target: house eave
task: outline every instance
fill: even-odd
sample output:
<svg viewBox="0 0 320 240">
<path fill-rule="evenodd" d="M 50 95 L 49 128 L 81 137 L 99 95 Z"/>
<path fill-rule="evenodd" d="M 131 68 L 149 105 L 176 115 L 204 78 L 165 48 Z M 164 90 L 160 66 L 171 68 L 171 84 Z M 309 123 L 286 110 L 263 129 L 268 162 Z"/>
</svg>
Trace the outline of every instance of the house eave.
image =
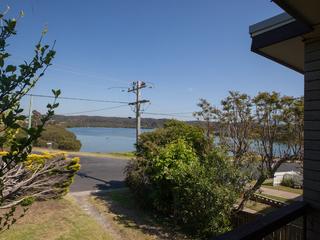
<svg viewBox="0 0 320 240">
<path fill-rule="evenodd" d="M 252 40 L 251 49 L 254 52 L 271 60 L 281 64 L 300 73 L 303 73 L 304 66 L 303 65 L 303 53 L 304 49 L 303 38 L 302 36 L 312 31 L 312 27 L 304 23 L 293 18 L 287 14 L 281 14 L 277 16 L 253 25 L 249 29 Z M 289 50 L 291 46 L 293 49 Z"/>
</svg>

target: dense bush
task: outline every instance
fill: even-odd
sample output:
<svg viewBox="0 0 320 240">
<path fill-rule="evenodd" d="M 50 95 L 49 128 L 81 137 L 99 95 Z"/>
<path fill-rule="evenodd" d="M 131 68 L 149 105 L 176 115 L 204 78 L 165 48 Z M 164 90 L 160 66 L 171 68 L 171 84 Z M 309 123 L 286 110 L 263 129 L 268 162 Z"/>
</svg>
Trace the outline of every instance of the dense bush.
<svg viewBox="0 0 320 240">
<path fill-rule="evenodd" d="M 281 185 L 288 187 L 295 188 L 302 188 L 302 176 L 294 174 L 295 175 L 289 174 L 285 174 L 283 177 L 282 182 L 281 180 Z"/>
<path fill-rule="evenodd" d="M 208 157 L 208 161 L 202 165 L 199 161 L 195 161 L 190 164 L 186 164 L 177 171 L 174 172 L 173 177 L 175 185 L 173 191 L 174 216 L 179 222 L 182 227 L 188 232 L 197 236 L 206 237 L 223 233 L 230 230 L 230 220 L 232 215 L 232 211 L 237 199 L 239 198 L 243 186 L 241 180 L 240 173 L 234 169 L 234 167 L 226 161 L 225 155 L 217 152 L 212 152 Z"/>
<path fill-rule="evenodd" d="M 190 234 L 197 237 L 206 237 L 219 234 L 230 229 L 230 220 L 233 207 L 244 185 L 239 171 L 231 164 L 227 160 L 226 154 L 216 148 L 209 153 L 203 154 L 201 147 L 197 144 L 205 141 L 205 137 L 202 131 L 196 128 L 187 126 L 183 123 L 175 122 L 171 122 L 163 129 L 142 135 L 143 142 L 140 142 L 140 155 L 137 160 L 131 161 L 126 170 L 126 180 L 128 185 L 140 203 L 153 209 L 167 216 L 171 216 L 176 223 L 183 229 Z M 183 139 L 183 131 L 188 133 L 189 138 Z M 165 141 L 165 136 L 169 136 L 172 138 Z M 171 132 L 167 129 L 171 127 Z M 199 147 L 197 152 L 195 147 Z"/>
<path fill-rule="evenodd" d="M 44 132 L 42 133 L 40 138 L 39 138 L 35 144 L 35 146 L 42 147 L 47 147 L 48 142 L 52 143 L 52 147 L 56 149 L 64 150 L 79 151 L 81 147 L 81 143 L 78 139 L 77 141 L 75 134 L 65 129 L 64 127 L 56 125 L 47 125 L 45 128 Z"/>
<path fill-rule="evenodd" d="M 159 128 L 151 132 L 144 133 L 140 135 L 140 139 L 137 148 L 137 155 L 140 157 L 149 158 L 159 154 L 159 151 L 162 147 L 171 142 L 182 138 L 194 149 L 197 155 L 201 157 L 205 156 L 208 143 L 208 139 L 203 135 L 205 134 L 203 128 L 197 126 L 193 126 L 181 121 L 171 120 L 164 123 L 164 128 Z"/>
</svg>

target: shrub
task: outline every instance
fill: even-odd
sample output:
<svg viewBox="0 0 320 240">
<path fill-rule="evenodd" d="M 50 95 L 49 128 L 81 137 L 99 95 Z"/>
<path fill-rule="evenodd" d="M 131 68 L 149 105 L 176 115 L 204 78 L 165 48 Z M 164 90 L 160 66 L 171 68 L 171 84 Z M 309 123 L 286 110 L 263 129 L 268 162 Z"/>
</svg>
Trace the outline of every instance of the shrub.
<svg viewBox="0 0 320 240">
<path fill-rule="evenodd" d="M 30 205 L 34 200 L 44 200 L 61 197 L 67 193 L 72 182 L 75 174 L 80 169 L 79 158 L 66 158 L 64 154 L 55 154 L 46 153 L 42 154 L 30 154 L 25 161 L 19 164 L 6 173 L 3 178 L 5 186 L 5 190 L 3 194 L 6 200 L 2 204 L 2 209 L 13 204 L 19 203 L 24 206 Z M 2 157 L 9 153 L 1 152 L 0 158 L 0 162 L 2 162 Z"/>
<path fill-rule="evenodd" d="M 282 185 L 287 187 L 296 188 L 301 188 L 302 186 L 302 177 L 296 174 L 295 175 L 289 174 L 285 174 L 283 177 L 281 184 Z"/>
<path fill-rule="evenodd" d="M 198 160 L 190 164 L 186 164 L 178 171 L 176 171 L 174 177 L 175 185 L 173 193 L 174 201 L 174 215 L 185 231 L 199 237 L 207 237 L 220 234 L 230 230 L 230 221 L 232 214 L 233 208 L 242 190 L 243 185 L 241 181 L 240 173 L 230 164 L 226 160 L 226 156 L 217 150 L 209 155 L 206 164 L 201 164 Z"/>
<path fill-rule="evenodd" d="M 159 128 L 151 132 L 147 132 L 140 135 L 140 139 L 137 148 L 137 155 L 140 157 L 151 158 L 159 154 L 160 149 L 166 145 L 172 142 L 183 138 L 186 142 L 186 143 L 192 147 L 197 155 L 201 158 L 205 156 L 207 151 L 208 141 L 204 134 L 204 130 L 200 127 L 187 124 L 187 123 L 175 120 L 172 120 L 165 122 L 165 123 L 163 128 Z"/>
<path fill-rule="evenodd" d="M 70 132 L 63 127 L 56 125 L 48 125 L 45 127 L 45 131 L 41 134 L 41 136 L 35 144 L 35 146 L 42 147 L 47 147 L 47 143 L 50 142 L 52 143 L 52 147 L 56 149 L 65 150 L 75 151 L 79 151 L 81 147 L 81 143 L 80 141 L 76 139 L 76 137 L 74 133 Z"/>
<path fill-rule="evenodd" d="M 226 160 L 227 158 L 225 154 L 217 149 L 209 154 L 201 162 L 194 148 L 184 139 L 179 138 L 167 144 L 163 147 L 157 149 L 158 153 L 147 159 L 141 157 L 131 162 L 126 170 L 126 180 L 128 185 L 141 204 L 148 206 L 167 216 L 172 216 L 174 220 L 188 233 L 198 237 L 205 237 L 219 234 L 230 229 L 230 219 L 233 207 L 243 186 L 239 172 L 230 164 Z"/>
</svg>

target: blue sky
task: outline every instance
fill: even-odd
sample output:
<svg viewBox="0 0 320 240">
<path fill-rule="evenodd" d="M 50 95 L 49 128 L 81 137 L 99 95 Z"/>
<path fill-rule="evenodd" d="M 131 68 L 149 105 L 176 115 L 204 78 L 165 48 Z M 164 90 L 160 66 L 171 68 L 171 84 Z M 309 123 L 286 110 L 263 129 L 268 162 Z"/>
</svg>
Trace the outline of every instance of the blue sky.
<svg viewBox="0 0 320 240">
<path fill-rule="evenodd" d="M 134 95 L 115 89 L 108 90 L 109 87 L 127 87 L 134 80 L 142 80 L 154 83 L 154 88 L 143 90 L 143 97 L 152 101 L 147 110 L 151 112 L 167 113 L 180 112 L 191 112 L 197 109 L 196 104 L 199 98 L 205 98 L 217 105 L 227 95 L 229 90 L 236 90 L 253 95 L 260 91 L 279 91 L 284 94 L 298 96 L 303 94 L 303 76 L 249 51 L 251 41 L 248 31 L 249 25 L 280 13 L 282 9 L 268 0 L 226 0 L 222 1 L 206 0 L 74 0 L 31 0 L 17 1 L 2 1 L 0 6 L 4 9 L 7 4 L 11 6 L 10 15 L 16 15 L 19 10 L 24 10 L 25 16 L 18 22 L 18 35 L 10 41 L 10 50 L 13 56 L 12 61 L 18 63 L 32 55 L 34 45 L 37 41 L 44 26 L 49 26 L 45 41 L 52 44 L 55 39 L 57 54 L 53 64 L 33 92 L 39 94 L 49 94 L 51 88 L 61 88 L 62 96 L 125 101 L 133 101 Z M 56 113 L 71 113 L 114 106 L 114 104 L 80 102 L 61 100 L 61 106 Z M 87 115 L 118 116 L 134 116 L 129 107 L 89 113 Z M 35 108 L 42 111 L 49 100 L 35 98 L 34 103 Z M 25 99 L 23 106 L 28 107 Z"/>
</svg>

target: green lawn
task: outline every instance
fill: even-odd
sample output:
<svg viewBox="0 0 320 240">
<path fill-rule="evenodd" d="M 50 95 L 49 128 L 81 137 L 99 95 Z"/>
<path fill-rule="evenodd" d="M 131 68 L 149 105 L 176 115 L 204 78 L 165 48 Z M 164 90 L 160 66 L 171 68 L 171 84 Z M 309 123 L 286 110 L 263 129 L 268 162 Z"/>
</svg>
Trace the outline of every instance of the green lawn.
<svg viewBox="0 0 320 240">
<path fill-rule="evenodd" d="M 301 189 L 297 189 L 284 186 L 280 185 L 279 186 L 265 185 L 264 183 L 263 187 L 272 189 L 284 191 L 298 194 L 303 194 L 303 190 Z"/>
<path fill-rule="evenodd" d="M 11 229 L 6 231 L 0 235 L 0 240 L 79 240 L 77 239 L 86 240 L 110 240 L 112 239 L 98 223 L 83 212 L 73 201 L 70 197 L 65 197 L 64 199 L 58 200 L 52 200 L 44 202 L 39 202 L 32 205 L 26 216 L 18 221 Z"/>
</svg>

